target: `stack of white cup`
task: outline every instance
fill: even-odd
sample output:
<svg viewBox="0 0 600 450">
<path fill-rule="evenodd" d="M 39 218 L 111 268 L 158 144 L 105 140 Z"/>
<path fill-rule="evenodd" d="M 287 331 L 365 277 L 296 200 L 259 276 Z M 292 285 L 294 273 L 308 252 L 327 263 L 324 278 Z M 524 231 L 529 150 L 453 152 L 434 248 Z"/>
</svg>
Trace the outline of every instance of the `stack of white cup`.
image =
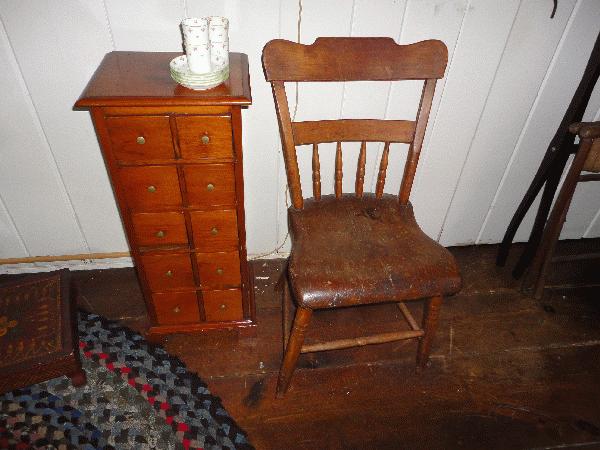
<svg viewBox="0 0 600 450">
<path fill-rule="evenodd" d="M 201 74 L 223 70 L 229 63 L 229 49 L 228 30 L 229 26 L 228 19 L 224 17 L 214 16 L 213 17 L 191 18 L 187 18 L 182 21 L 182 28 L 187 59 L 189 68 L 191 72 Z"/>
</svg>

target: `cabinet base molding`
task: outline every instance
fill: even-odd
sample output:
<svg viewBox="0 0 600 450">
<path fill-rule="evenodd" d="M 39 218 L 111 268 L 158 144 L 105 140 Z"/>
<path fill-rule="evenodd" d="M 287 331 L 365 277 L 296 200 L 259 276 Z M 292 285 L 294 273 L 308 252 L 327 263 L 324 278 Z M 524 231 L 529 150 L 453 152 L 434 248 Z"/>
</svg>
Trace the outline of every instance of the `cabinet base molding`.
<svg viewBox="0 0 600 450">
<path fill-rule="evenodd" d="M 222 322 L 191 323 L 186 325 L 162 325 L 152 326 L 147 329 L 145 334 L 150 341 L 159 340 L 167 335 L 175 333 L 190 333 L 220 329 L 233 329 L 246 328 L 251 329 L 257 327 L 256 322 L 249 320 L 238 320 L 240 321 Z"/>
</svg>

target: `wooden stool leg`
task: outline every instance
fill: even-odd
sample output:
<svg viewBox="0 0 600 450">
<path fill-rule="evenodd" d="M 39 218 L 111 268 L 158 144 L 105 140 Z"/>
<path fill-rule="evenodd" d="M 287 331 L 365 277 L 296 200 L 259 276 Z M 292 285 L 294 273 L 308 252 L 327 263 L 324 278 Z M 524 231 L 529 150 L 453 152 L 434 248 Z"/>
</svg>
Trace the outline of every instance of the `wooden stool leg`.
<svg viewBox="0 0 600 450">
<path fill-rule="evenodd" d="M 279 398 L 283 396 L 287 390 L 299 356 L 304 339 L 305 332 L 312 316 L 312 310 L 299 307 L 297 309 L 292 330 L 279 374 L 276 394 Z"/>
<path fill-rule="evenodd" d="M 542 296 L 544 287 L 545 277 L 548 270 L 556 243 L 558 240 L 562 229 L 582 170 L 589 152 L 593 141 L 584 139 L 579 148 L 564 181 L 544 230 L 544 234 L 542 238 L 541 244 L 538 248 L 530 270 L 534 285 L 534 297 L 539 300 Z"/>
<path fill-rule="evenodd" d="M 77 387 L 85 385 L 87 381 L 87 377 L 85 372 L 83 369 L 79 369 L 79 370 L 71 374 L 69 377 L 73 386 Z"/>
<path fill-rule="evenodd" d="M 443 298 L 442 296 L 437 296 L 426 300 L 424 308 L 422 323 L 422 327 L 425 333 L 423 337 L 420 339 L 417 352 L 417 368 L 420 369 L 425 368 L 429 359 L 429 355 L 433 339 L 436 331 Z"/>
<path fill-rule="evenodd" d="M 532 267 L 534 271 L 535 280 L 534 281 L 534 298 L 541 299 L 543 295 L 545 281 L 554 252 L 556 245 L 565 222 L 575 188 L 574 186 L 571 192 L 571 195 L 561 204 L 558 203 L 558 199 L 549 219 L 544 237 L 540 246 L 539 253 L 539 261 L 535 261 Z"/>
</svg>

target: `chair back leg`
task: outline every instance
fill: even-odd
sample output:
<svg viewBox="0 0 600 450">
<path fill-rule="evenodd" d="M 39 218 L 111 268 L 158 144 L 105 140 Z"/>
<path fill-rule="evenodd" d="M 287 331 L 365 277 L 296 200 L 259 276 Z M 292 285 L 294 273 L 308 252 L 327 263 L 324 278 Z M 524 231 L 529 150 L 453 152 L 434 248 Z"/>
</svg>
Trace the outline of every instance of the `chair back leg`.
<svg viewBox="0 0 600 450">
<path fill-rule="evenodd" d="M 423 313 L 422 328 L 425 333 L 419 342 L 417 353 L 417 369 L 421 369 L 425 368 L 428 362 L 432 343 L 436 331 L 443 298 L 442 296 L 437 296 L 426 300 Z"/>
<path fill-rule="evenodd" d="M 283 362 L 279 374 L 277 388 L 277 397 L 282 397 L 286 392 L 293 373 L 295 369 L 297 362 L 304 340 L 306 330 L 311 320 L 313 311 L 309 309 L 298 307 L 296 312 L 292 329 L 286 349 Z"/>
</svg>

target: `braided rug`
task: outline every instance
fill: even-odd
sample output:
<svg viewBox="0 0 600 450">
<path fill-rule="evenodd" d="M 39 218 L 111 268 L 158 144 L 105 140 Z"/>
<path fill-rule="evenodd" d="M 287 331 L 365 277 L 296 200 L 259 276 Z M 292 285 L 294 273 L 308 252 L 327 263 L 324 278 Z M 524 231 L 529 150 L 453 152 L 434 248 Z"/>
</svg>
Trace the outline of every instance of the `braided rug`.
<svg viewBox="0 0 600 450">
<path fill-rule="evenodd" d="M 245 434 L 223 408 L 219 398 L 213 396 L 199 377 L 187 371 L 183 363 L 160 347 L 148 343 L 139 334 L 97 315 L 79 312 L 80 351 L 88 382 L 85 386 L 74 388 L 65 376 L 14 391 L 0 396 L 0 448 L 89 449 L 252 449 Z"/>
</svg>

